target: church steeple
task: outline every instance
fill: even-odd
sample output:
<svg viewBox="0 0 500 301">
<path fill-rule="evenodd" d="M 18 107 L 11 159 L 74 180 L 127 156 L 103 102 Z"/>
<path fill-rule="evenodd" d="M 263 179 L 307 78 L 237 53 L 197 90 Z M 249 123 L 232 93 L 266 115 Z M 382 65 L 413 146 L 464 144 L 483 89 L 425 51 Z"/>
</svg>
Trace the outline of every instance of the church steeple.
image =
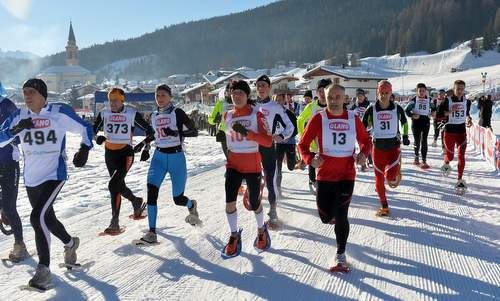
<svg viewBox="0 0 500 301">
<path fill-rule="evenodd" d="M 72 44 L 76 45 L 76 40 L 73 29 L 71 20 L 70 22 L 70 26 L 68 39 L 68 43 L 72 43 Z"/>
<path fill-rule="evenodd" d="M 73 29 L 71 20 L 70 22 L 70 26 L 69 30 L 68 41 L 66 47 L 66 65 L 69 66 L 77 66 L 79 65 L 78 54 L 78 48 L 76 44 L 76 40 Z"/>
</svg>

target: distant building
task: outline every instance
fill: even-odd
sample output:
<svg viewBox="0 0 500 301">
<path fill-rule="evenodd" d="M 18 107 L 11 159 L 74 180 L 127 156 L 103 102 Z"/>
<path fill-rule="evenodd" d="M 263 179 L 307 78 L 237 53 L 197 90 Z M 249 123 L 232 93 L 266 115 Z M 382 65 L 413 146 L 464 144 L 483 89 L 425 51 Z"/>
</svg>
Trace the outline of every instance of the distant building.
<svg viewBox="0 0 500 301">
<path fill-rule="evenodd" d="M 295 87 L 295 82 L 299 80 L 299 79 L 293 76 L 288 75 L 284 74 L 280 74 L 282 75 L 277 75 L 270 78 L 271 82 L 271 90 L 270 95 L 281 93 L 285 93 L 290 95 L 294 95 L 299 93 L 299 90 Z M 256 90 L 254 86 L 252 89 L 256 97 Z"/>
<path fill-rule="evenodd" d="M 334 84 L 339 84 L 345 87 L 345 94 L 354 98 L 356 89 L 360 88 L 364 90 L 368 99 L 372 101 L 376 99 L 376 90 L 378 81 L 387 79 L 387 78 L 374 72 L 369 72 L 359 67 L 346 67 L 344 68 L 336 66 L 319 66 L 312 69 L 303 75 L 303 77 L 310 80 L 308 89 L 315 90 L 318 81 L 324 78 L 330 78 Z"/>
<path fill-rule="evenodd" d="M 74 86 L 83 85 L 89 83 L 95 83 L 97 77 L 88 70 L 80 66 L 79 67 L 78 50 L 72 24 L 70 21 L 68 41 L 66 47 L 66 58 L 64 66 L 52 66 L 42 71 L 37 77 L 43 79 L 47 84 L 49 91 L 62 92 Z"/>
<path fill-rule="evenodd" d="M 181 96 L 184 98 L 184 102 L 187 103 L 199 103 L 203 104 L 210 105 L 212 100 L 210 99 L 209 94 L 209 89 L 211 85 L 209 83 L 205 82 L 203 83 L 199 83 L 189 88 L 188 88 L 181 92 Z"/>
<path fill-rule="evenodd" d="M 169 85 L 173 85 L 186 84 L 190 77 L 190 75 L 186 74 L 176 74 L 169 76 L 166 81 L 166 84 Z"/>
</svg>

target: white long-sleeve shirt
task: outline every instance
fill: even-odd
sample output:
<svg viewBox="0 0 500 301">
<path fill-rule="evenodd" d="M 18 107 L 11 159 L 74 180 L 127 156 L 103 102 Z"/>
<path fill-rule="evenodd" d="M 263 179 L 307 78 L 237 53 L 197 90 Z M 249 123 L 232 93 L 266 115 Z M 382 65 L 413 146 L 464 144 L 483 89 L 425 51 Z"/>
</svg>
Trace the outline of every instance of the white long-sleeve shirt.
<svg viewBox="0 0 500 301">
<path fill-rule="evenodd" d="M 295 128 L 291 120 L 290 120 L 283 107 L 275 101 L 270 100 L 266 102 L 257 102 L 256 105 L 260 112 L 262 112 L 266 119 L 267 123 L 269 127 L 269 130 L 272 135 L 277 135 L 281 134 L 285 140 L 291 137 L 293 133 Z"/>
<path fill-rule="evenodd" d="M 24 180 L 25 186 L 30 187 L 37 186 L 49 180 L 68 180 L 66 161 L 66 132 L 70 132 L 80 134 L 82 138 L 81 144 L 84 144 L 92 149 L 92 127 L 81 119 L 70 106 L 63 104 L 48 104 L 37 114 L 27 109 L 20 109 L 14 112 L 0 127 L 0 147 L 9 143 L 17 136 L 20 140 L 20 144 L 24 158 Z M 35 127 L 31 129 L 25 129 L 13 137 L 9 131 L 18 124 L 20 120 L 25 119 L 31 117 Z"/>
</svg>

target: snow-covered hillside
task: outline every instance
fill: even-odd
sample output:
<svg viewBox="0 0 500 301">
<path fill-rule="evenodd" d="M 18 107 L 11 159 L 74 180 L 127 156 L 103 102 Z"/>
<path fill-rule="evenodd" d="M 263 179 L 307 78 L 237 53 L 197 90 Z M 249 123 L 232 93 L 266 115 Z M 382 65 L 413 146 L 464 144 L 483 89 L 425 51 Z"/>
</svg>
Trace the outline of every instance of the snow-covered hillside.
<svg viewBox="0 0 500 301">
<path fill-rule="evenodd" d="M 88 165 L 80 170 L 70 166 L 70 176 L 55 205 L 56 212 L 71 234 L 81 237 L 78 259 L 90 266 L 85 272 L 67 272 L 56 266 L 62 259 L 63 245 L 54 238 L 52 242 L 52 266 L 55 288 L 44 293 L 20 291 L 17 286 L 27 283 L 35 268 L 37 257 L 16 265 L 0 264 L 0 300 L 299 300 L 500 300 L 500 180 L 481 159 L 469 151 L 465 177 L 471 190 L 463 197 L 454 195 L 452 179 L 443 179 L 437 169 L 441 163 L 438 150 L 431 147 L 428 161 L 432 167 L 428 172 L 417 169 L 410 164 L 412 148 L 403 147 L 403 183 L 395 190 L 388 193 L 394 217 L 387 219 L 374 217 L 378 202 L 374 188 L 373 171 L 358 174 L 354 197 L 349 212 L 351 231 L 347 248 L 348 260 L 352 262 L 353 270 L 349 275 L 331 275 L 328 270 L 335 252 L 334 227 L 320 223 L 314 198 L 308 191 L 306 171 L 284 172 L 284 198 L 280 200 L 278 212 L 285 222 L 283 230 L 271 232 L 272 248 L 267 252 L 258 255 L 251 246 L 256 233 L 254 216 L 239 203 L 239 226 L 243 227 L 243 250 L 240 257 L 228 260 L 221 260 L 220 250 L 227 241 L 229 232 L 224 211 L 224 157 L 214 137 L 202 136 L 187 140 L 187 156 L 189 176 L 186 194 L 198 200 L 200 214 L 205 226 L 194 229 L 183 221 L 188 210 L 173 205 L 170 181 L 166 181 L 160 191 L 158 225 L 160 245 L 138 249 L 129 243 L 140 237 L 147 228 L 147 220 L 133 221 L 126 217 L 132 211 L 129 203 L 122 205 L 121 224 L 127 227 L 125 234 L 114 237 L 99 237 L 98 233 L 108 225 L 110 217 L 109 194 L 107 190 L 108 177 L 102 147 L 97 146 L 92 152 Z M 135 193 L 145 196 L 148 165 L 137 158 L 126 181 Z M 21 184 L 18 206 L 23 223 L 28 250 L 35 250 L 33 232 L 29 224 L 30 207 L 25 190 Z M 6 257 L 12 245 L 12 237 L 0 236 L 0 257 Z M 79 141 L 71 135 L 68 140 L 70 157 L 77 150 Z"/>
<path fill-rule="evenodd" d="M 402 57 L 398 54 L 394 55 L 378 57 L 370 57 L 362 59 L 361 63 L 363 67 L 387 76 L 393 85 L 394 92 L 402 93 L 414 89 L 418 82 L 423 82 L 437 89 L 442 88 L 450 88 L 456 79 L 462 79 L 466 81 L 468 92 L 483 90 L 481 72 L 487 72 L 487 81 L 486 88 L 495 88 L 500 89 L 500 53 L 493 51 L 488 51 L 482 52 L 482 57 L 476 57 L 471 54 L 467 41 L 453 48 L 432 54 L 418 54 Z M 456 72 L 452 72 L 452 69 L 463 70 Z"/>
<path fill-rule="evenodd" d="M 30 52 L 20 51 L 19 50 L 13 51 L 2 51 L 0 48 L 0 58 L 22 59 L 32 60 L 41 58 L 37 55 Z"/>
<path fill-rule="evenodd" d="M 106 75 L 107 77 L 112 78 L 116 77 L 119 74 L 128 68 L 130 65 L 135 64 L 139 62 L 143 62 L 151 60 L 155 58 L 155 55 L 145 55 L 147 56 L 143 56 L 134 58 L 119 60 L 114 62 L 110 64 L 105 65 L 97 70 L 96 73 L 101 73 Z"/>
</svg>

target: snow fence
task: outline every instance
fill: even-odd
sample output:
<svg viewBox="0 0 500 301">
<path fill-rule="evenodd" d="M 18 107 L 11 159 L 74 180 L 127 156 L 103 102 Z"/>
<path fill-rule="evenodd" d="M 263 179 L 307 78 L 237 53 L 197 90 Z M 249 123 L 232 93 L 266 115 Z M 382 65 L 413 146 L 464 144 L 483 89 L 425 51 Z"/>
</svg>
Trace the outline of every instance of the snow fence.
<svg viewBox="0 0 500 301">
<path fill-rule="evenodd" d="M 477 152 L 498 172 L 500 172 L 500 135 L 496 135 L 491 128 L 487 128 L 480 126 L 477 122 L 473 122 L 472 126 L 467 128 L 467 135 L 468 143 L 472 145 L 475 152 Z"/>
</svg>

